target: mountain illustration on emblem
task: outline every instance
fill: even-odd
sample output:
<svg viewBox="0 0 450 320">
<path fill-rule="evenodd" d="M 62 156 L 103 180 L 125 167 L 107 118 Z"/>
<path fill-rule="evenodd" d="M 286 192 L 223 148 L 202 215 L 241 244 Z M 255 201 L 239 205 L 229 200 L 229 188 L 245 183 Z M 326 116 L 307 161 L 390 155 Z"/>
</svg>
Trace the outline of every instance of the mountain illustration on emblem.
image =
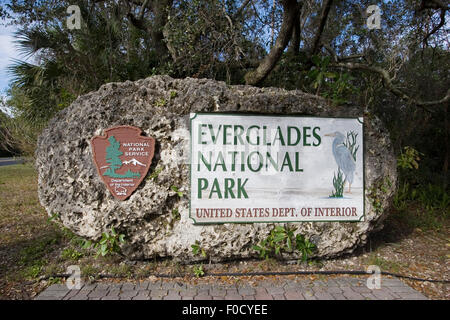
<svg viewBox="0 0 450 320">
<path fill-rule="evenodd" d="M 106 162 L 109 163 L 109 166 L 104 166 L 108 169 L 103 173 L 103 176 L 109 176 L 113 178 L 131 178 L 140 177 L 140 172 L 134 172 L 129 169 L 125 174 L 119 174 L 115 171 L 119 169 L 123 166 L 121 165 L 131 163 L 136 166 L 136 164 L 146 166 L 141 163 L 135 159 L 128 161 L 124 161 L 123 163 L 119 156 L 123 155 L 123 152 L 119 150 L 120 146 L 120 142 L 116 140 L 114 136 L 110 136 L 108 140 L 110 144 L 106 149 Z"/>
<path fill-rule="evenodd" d="M 133 158 L 134 159 L 123 161 L 123 164 L 131 164 L 135 166 L 137 165 L 142 166 L 146 167 L 145 166 L 145 165 L 137 160 Z"/>
</svg>

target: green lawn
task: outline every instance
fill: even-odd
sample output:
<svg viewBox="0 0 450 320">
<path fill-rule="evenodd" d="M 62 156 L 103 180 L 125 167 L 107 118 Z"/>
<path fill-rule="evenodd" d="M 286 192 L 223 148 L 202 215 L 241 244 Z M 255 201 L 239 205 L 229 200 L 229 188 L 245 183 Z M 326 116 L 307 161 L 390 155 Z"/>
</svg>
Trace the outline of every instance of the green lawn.
<svg viewBox="0 0 450 320">
<path fill-rule="evenodd" d="M 0 294 L 1 298 L 26 298 L 28 293 L 14 290 L 15 284 L 30 280 L 42 274 L 49 261 L 57 248 L 63 244 L 64 240 L 63 234 L 57 226 L 49 222 L 45 210 L 39 203 L 37 192 L 37 175 L 35 169 L 29 164 L 0 167 Z M 9 296 L 14 292 L 20 296 Z"/>
</svg>

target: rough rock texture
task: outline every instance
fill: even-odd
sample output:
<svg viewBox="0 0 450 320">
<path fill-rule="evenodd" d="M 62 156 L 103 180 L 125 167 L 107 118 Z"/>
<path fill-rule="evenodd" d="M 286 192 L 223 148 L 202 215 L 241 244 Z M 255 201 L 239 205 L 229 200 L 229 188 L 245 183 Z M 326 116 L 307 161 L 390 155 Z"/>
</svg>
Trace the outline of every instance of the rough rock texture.
<svg viewBox="0 0 450 320">
<path fill-rule="evenodd" d="M 327 116 L 362 116 L 362 110 L 352 107 L 331 107 L 324 99 L 298 91 L 288 91 L 276 88 L 259 88 L 247 86 L 229 86 L 222 82 L 203 79 L 173 79 L 167 76 L 155 76 L 134 82 L 110 83 L 103 86 L 97 91 L 81 96 L 69 107 L 57 114 L 42 134 L 38 142 L 36 163 L 39 175 L 39 199 L 50 215 L 58 212 L 62 224 L 80 236 L 96 239 L 113 226 L 126 236 L 127 243 L 122 250 L 131 260 L 158 257 L 172 257 L 179 260 L 190 261 L 200 259 L 193 256 L 191 245 L 198 241 L 213 261 L 257 255 L 252 246 L 268 235 L 274 224 L 249 224 L 193 225 L 192 220 L 188 218 L 189 170 L 186 160 L 189 156 L 189 133 L 188 120 L 190 112 L 248 112 Z M 366 196 L 365 221 L 356 223 L 328 222 L 297 223 L 298 231 L 317 244 L 316 256 L 329 257 L 353 251 L 357 246 L 365 243 L 369 232 L 380 227 L 396 187 L 396 163 L 388 133 L 377 118 L 366 114 L 364 123 L 365 137 L 365 175 Z M 146 135 L 154 137 L 157 141 L 154 159 L 147 178 L 127 201 L 120 201 L 113 198 L 97 173 L 92 158 L 90 139 L 95 135 L 102 135 L 102 130 L 117 125 L 132 125 L 142 128 Z M 180 198 L 170 187 L 176 186 L 186 195 Z M 181 219 L 175 219 L 172 213 L 175 208 L 181 215 Z"/>
</svg>

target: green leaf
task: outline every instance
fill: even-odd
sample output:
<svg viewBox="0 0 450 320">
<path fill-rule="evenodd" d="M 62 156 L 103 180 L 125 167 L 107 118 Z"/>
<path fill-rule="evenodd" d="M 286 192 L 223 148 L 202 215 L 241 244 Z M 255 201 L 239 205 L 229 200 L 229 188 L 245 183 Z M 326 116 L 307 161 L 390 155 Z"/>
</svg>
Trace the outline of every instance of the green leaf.
<svg viewBox="0 0 450 320">
<path fill-rule="evenodd" d="M 87 249 L 91 247 L 92 243 L 91 241 L 87 240 L 85 240 L 82 246 L 83 249 Z"/>
<path fill-rule="evenodd" d="M 284 240 L 285 236 L 284 234 L 277 234 L 276 236 L 275 234 L 274 241 L 276 243 L 280 242 Z"/>
<path fill-rule="evenodd" d="M 288 236 L 287 241 L 287 246 L 289 250 L 292 250 L 292 243 L 290 238 Z"/>
<path fill-rule="evenodd" d="M 262 248 L 256 245 L 254 245 L 252 246 L 253 250 L 257 251 L 261 251 L 262 249 Z"/>
<path fill-rule="evenodd" d="M 102 246 L 101 244 L 101 249 L 100 249 L 102 257 L 103 256 L 104 256 L 108 253 L 108 249 L 107 244 L 103 244 Z"/>
<path fill-rule="evenodd" d="M 198 244 L 193 244 L 192 246 L 191 244 L 192 251 L 195 256 L 199 251 L 200 248 Z"/>
</svg>

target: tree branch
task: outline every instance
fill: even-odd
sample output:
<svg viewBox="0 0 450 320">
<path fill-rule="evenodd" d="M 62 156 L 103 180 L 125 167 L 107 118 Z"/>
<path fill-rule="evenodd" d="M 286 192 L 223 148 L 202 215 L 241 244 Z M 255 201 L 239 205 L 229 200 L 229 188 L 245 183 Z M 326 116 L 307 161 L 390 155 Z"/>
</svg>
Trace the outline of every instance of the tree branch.
<svg viewBox="0 0 450 320">
<path fill-rule="evenodd" d="M 252 0 L 245 0 L 238 9 L 233 16 L 233 20 L 237 19 L 242 13 L 247 6 Z"/>
<path fill-rule="evenodd" d="M 148 0 L 145 0 L 142 5 L 137 19 L 140 20 L 142 20 L 144 16 L 145 10 L 147 6 L 148 2 Z"/>
<path fill-rule="evenodd" d="M 427 47 L 428 45 L 428 38 L 435 33 L 445 24 L 446 20 L 445 18 L 446 14 L 446 9 L 441 9 L 440 16 L 440 22 L 433 28 L 431 32 L 430 32 L 424 37 L 423 42 Z"/>
<path fill-rule="evenodd" d="M 436 9 L 449 10 L 450 8 L 450 7 L 441 1 L 439 0 L 422 0 L 420 5 L 416 10 L 417 12 L 422 11 L 426 9 Z"/>
<path fill-rule="evenodd" d="M 253 85 L 257 85 L 263 81 L 273 69 L 280 58 L 289 41 L 291 38 L 294 25 L 299 12 L 299 5 L 296 0 L 282 0 L 283 10 L 283 18 L 281 27 L 277 38 L 274 45 L 267 56 L 262 60 L 256 70 L 251 71 L 246 74 L 245 77 L 246 84 Z"/>
<path fill-rule="evenodd" d="M 358 70 L 367 71 L 379 74 L 382 78 L 385 85 L 393 94 L 402 99 L 410 103 L 420 106 L 424 107 L 426 106 L 442 104 L 450 100 L 450 88 L 442 99 L 433 101 L 423 101 L 418 99 L 414 99 L 398 88 L 395 87 L 393 83 L 393 79 L 391 78 L 387 70 L 375 66 L 371 66 L 359 63 L 354 63 L 348 62 L 344 63 L 336 63 L 330 64 L 330 67 L 336 67 L 349 69 L 354 70 Z"/>
<path fill-rule="evenodd" d="M 326 44 L 322 44 L 323 47 L 330 53 L 332 57 L 334 62 L 341 62 L 349 60 L 357 59 L 361 58 L 365 58 L 365 55 L 363 54 L 355 54 L 347 56 L 342 57 L 338 57 L 335 52 L 330 45 Z"/>
<path fill-rule="evenodd" d="M 302 1 L 301 3 L 300 1 L 298 9 L 299 10 L 298 14 L 294 23 L 293 29 L 288 51 L 294 53 L 294 54 L 298 54 L 300 49 L 301 35 L 301 25 L 300 18 L 303 5 Z"/>
<path fill-rule="evenodd" d="M 168 0 L 150 1 L 146 0 L 142 1 L 130 0 L 121 0 L 124 2 L 128 9 L 127 17 L 133 26 L 150 34 L 156 52 L 162 61 L 169 56 L 169 51 L 164 39 L 163 29 L 167 22 L 168 12 L 168 8 L 172 7 L 173 3 L 173 0 Z M 151 26 L 145 23 L 144 18 L 146 6 L 149 6 L 151 11 L 153 12 L 153 20 Z M 130 3 L 141 6 L 137 18 L 132 12 Z"/>
<path fill-rule="evenodd" d="M 321 14 L 319 26 L 314 39 L 312 48 L 311 52 L 311 56 L 315 54 L 319 51 L 320 47 L 320 39 L 325 27 L 332 4 L 333 0 L 325 0 L 324 3 Z"/>
</svg>

